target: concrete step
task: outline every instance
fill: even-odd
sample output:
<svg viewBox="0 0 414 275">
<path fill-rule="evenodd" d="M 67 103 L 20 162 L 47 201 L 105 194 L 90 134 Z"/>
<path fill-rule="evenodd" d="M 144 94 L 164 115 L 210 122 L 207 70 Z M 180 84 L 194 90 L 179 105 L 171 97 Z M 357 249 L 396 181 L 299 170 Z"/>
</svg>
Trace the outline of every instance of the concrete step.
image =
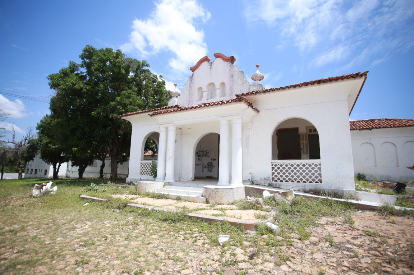
<svg viewBox="0 0 414 275">
<path fill-rule="evenodd" d="M 164 188 L 156 190 L 156 193 L 167 194 L 171 194 L 187 196 L 199 196 L 201 197 L 203 192 L 202 190 L 198 190 L 180 189 L 173 189 Z"/>
<path fill-rule="evenodd" d="M 203 190 L 203 188 L 199 187 L 192 187 L 182 186 L 165 185 L 163 189 L 172 190 L 182 190 L 193 191 L 197 191 L 202 192 Z"/>
<path fill-rule="evenodd" d="M 207 185 L 217 185 L 217 182 L 215 181 L 210 181 L 212 182 L 206 181 L 194 181 L 190 182 L 175 182 L 169 183 L 165 186 L 176 186 L 189 187 L 202 188 Z"/>
</svg>

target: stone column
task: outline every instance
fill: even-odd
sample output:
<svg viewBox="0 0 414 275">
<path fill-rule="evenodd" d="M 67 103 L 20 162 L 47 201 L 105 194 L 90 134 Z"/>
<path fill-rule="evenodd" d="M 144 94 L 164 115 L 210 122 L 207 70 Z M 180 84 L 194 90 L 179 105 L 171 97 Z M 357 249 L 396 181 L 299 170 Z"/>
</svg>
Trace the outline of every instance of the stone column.
<svg viewBox="0 0 414 275">
<path fill-rule="evenodd" d="M 229 175 L 230 177 L 229 165 L 229 121 L 225 119 L 221 119 L 220 122 L 220 144 L 219 165 L 219 178 L 218 185 L 229 185 Z"/>
<path fill-rule="evenodd" d="M 166 159 L 166 142 L 167 134 L 165 125 L 160 127 L 159 138 L 158 155 L 157 172 L 157 176 L 156 181 L 164 181 L 165 177 Z"/>
<path fill-rule="evenodd" d="M 234 186 L 241 186 L 242 184 L 242 119 L 240 118 L 234 118 L 232 121 L 232 176 L 231 185 Z"/>
<path fill-rule="evenodd" d="M 176 125 L 169 125 L 168 128 L 167 150 L 166 165 L 166 176 L 165 181 L 168 182 L 174 182 L 174 167 L 175 149 L 176 129 Z"/>
</svg>

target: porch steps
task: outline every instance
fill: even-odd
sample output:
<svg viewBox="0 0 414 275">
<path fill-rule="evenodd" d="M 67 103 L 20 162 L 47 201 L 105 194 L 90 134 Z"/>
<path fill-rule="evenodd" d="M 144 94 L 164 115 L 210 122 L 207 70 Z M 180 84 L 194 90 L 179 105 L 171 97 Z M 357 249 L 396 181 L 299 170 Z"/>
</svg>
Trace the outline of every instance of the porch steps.
<svg viewBox="0 0 414 275">
<path fill-rule="evenodd" d="M 183 200 L 194 202 L 202 203 L 206 203 L 206 198 L 202 197 L 203 189 L 202 187 L 197 187 L 197 185 L 192 183 L 183 185 L 182 183 L 177 183 L 175 184 L 169 184 L 165 185 L 165 187 L 157 190 L 156 193 L 168 195 L 171 199 L 175 199 L 179 197 Z"/>
</svg>

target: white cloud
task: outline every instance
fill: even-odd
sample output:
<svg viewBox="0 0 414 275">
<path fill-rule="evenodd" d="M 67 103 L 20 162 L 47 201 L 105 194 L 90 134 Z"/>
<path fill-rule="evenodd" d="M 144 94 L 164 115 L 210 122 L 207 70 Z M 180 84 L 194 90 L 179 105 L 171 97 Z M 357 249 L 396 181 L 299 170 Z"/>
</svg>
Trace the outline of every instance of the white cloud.
<svg viewBox="0 0 414 275">
<path fill-rule="evenodd" d="M 259 23 L 264 23 L 270 28 L 278 30 L 286 46 L 293 43 L 302 52 L 308 54 L 314 52 L 318 55 L 314 65 L 320 66 L 339 61 L 348 62 L 347 58 L 354 55 L 353 62 L 360 62 L 368 59 L 370 64 L 373 60 L 382 59 L 388 52 L 397 50 L 404 51 L 414 48 L 414 23 L 412 19 L 414 14 L 414 6 L 411 0 L 388 0 L 384 1 L 374 0 L 357 1 L 356 0 L 262 0 L 258 3 L 245 0 L 245 16 L 248 23 L 252 25 Z M 381 49 L 375 49 L 378 56 L 366 53 L 371 51 L 373 46 L 377 47 L 381 44 Z M 365 52 L 364 57 L 360 54 Z"/>
<path fill-rule="evenodd" d="M 11 44 L 11 46 L 21 50 L 27 51 L 29 50 L 18 46 L 15 44 Z"/>
<path fill-rule="evenodd" d="M 27 116 L 25 112 L 25 106 L 21 100 L 17 99 L 14 100 L 16 101 L 11 101 L 6 98 L 2 95 L 0 93 L 0 108 L 8 117 L 15 118 L 21 118 Z"/>
<path fill-rule="evenodd" d="M 263 84 L 265 88 L 281 87 L 280 86 L 280 85 L 276 83 L 283 77 L 283 72 L 279 72 L 277 73 L 273 72 L 269 72 L 267 73 L 263 73 L 264 77 L 264 78 L 262 81 Z"/>
<path fill-rule="evenodd" d="M 349 54 L 349 46 L 338 46 L 338 47 L 323 53 L 314 59 L 313 63 L 316 67 L 320 67 L 326 64 L 337 61 L 340 61 L 346 58 Z"/>
<path fill-rule="evenodd" d="M 199 59 L 207 54 L 207 46 L 204 40 L 204 31 L 196 29 L 198 20 L 204 22 L 210 18 L 210 13 L 194 0 L 164 0 L 157 3 L 155 9 L 147 20 L 136 19 L 133 23 L 133 30 L 130 35 L 130 41 L 120 47 L 123 52 L 130 53 L 136 51 L 143 57 L 147 57 L 163 51 L 172 52 L 175 56 L 169 60 L 169 64 L 172 69 L 182 73 L 188 73 L 189 67 L 193 66 Z"/>
<path fill-rule="evenodd" d="M 26 134 L 24 133 L 27 133 L 23 130 L 19 128 L 19 127 L 12 123 L 6 122 L 0 122 L 0 128 L 4 128 L 7 131 L 12 132 L 13 130 L 13 128 L 16 133 Z"/>
</svg>

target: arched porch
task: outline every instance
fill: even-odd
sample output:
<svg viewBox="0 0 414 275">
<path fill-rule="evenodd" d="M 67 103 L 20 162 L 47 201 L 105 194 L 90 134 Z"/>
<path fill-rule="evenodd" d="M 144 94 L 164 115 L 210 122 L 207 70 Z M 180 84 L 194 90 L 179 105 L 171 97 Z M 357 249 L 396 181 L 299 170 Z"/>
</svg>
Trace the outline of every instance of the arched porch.
<svg viewBox="0 0 414 275">
<path fill-rule="evenodd" d="M 272 134 L 272 160 L 271 164 L 272 170 L 272 183 L 322 183 L 321 158 L 319 140 L 319 133 L 315 126 L 307 120 L 300 118 L 290 118 L 280 123 L 275 129 Z"/>
</svg>

